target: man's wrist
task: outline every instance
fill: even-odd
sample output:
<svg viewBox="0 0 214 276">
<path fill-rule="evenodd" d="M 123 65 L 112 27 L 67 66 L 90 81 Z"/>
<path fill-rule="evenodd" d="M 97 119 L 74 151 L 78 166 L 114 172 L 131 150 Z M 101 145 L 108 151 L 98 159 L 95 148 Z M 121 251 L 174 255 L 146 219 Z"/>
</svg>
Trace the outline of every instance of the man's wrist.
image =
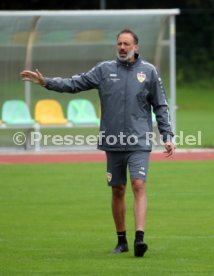
<svg viewBox="0 0 214 276">
<path fill-rule="evenodd" d="M 171 143 L 173 139 L 173 136 L 170 134 L 166 134 L 168 135 L 163 135 L 163 137 L 162 138 L 164 143 L 169 143 L 167 142 Z"/>
<path fill-rule="evenodd" d="M 44 78 L 42 79 L 40 79 L 40 84 L 41 86 L 45 86 L 46 84 L 46 79 Z"/>
</svg>

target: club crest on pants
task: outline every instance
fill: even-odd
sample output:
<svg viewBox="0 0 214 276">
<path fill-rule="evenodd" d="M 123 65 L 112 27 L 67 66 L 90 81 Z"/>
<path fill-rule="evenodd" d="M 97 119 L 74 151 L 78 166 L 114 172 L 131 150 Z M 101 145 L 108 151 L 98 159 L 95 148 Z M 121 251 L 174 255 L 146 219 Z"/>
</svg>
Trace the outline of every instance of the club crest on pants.
<svg viewBox="0 0 214 276">
<path fill-rule="evenodd" d="M 107 173 L 107 179 L 109 183 L 112 179 L 112 173 L 108 172 Z"/>
</svg>

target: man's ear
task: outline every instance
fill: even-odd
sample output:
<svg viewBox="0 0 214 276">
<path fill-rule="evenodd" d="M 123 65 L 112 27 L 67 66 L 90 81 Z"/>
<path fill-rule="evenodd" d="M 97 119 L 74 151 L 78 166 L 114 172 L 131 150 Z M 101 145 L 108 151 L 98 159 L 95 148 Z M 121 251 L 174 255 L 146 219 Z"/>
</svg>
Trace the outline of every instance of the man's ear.
<svg viewBox="0 0 214 276">
<path fill-rule="evenodd" d="M 137 45 L 134 46 L 134 51 L 137 52 L 138 52 L 139 48 L 139 46 Z"/>
</svg>

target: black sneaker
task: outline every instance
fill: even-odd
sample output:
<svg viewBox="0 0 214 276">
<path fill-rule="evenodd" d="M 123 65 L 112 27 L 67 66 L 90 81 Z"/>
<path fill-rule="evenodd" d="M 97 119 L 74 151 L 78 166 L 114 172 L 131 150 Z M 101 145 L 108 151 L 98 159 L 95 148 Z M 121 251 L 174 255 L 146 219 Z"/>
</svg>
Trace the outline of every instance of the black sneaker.
<svg viewBox="0 0 214 276">
<path fill-rule="evenodd" d="M 122 244 L 117 244 L 117 245 L 113 251 L 111 252 L 114 254 L 119 254 L 124 252 L 128 252 L 129 251 L 128 246 L 128 244 L 126 243 Z"/>
<path fill-rule="evenodd" d="M 143 241 L 135 241 L 134 244 L 134 255 L 137 257 L 143 257 L 145 252 L 149 249 L 148 248 L 147 244 L 143 243 Z"/>
</svg>

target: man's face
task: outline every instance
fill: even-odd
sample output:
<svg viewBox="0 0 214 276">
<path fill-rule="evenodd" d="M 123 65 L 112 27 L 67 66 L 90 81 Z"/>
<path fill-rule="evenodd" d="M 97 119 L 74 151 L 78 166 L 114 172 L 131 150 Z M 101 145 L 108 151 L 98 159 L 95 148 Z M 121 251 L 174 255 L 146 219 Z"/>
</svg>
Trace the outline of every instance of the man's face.
<svg viewBox="0 0 214 276">
<path fill-rule="evenodd" d="M 134 55 L 137 50 L 138 52 L 138 45 L 135 44 L 134 39 L 132 35 L 128 33 L 123 33 L 118 37 L 117 46 L 117 55 L 120 60 L 125 61 L 133 62 L 135 58 Z"/>
</svg>

